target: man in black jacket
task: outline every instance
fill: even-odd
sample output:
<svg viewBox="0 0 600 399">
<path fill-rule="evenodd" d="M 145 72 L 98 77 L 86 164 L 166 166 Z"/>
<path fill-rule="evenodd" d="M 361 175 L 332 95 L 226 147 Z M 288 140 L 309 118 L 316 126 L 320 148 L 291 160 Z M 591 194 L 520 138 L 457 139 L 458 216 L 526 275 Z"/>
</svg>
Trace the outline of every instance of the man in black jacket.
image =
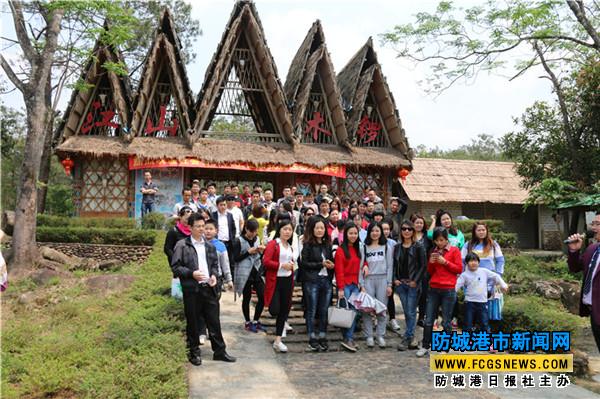
<svg viewBox="0 0 600 399">
<path fill-rule="evenodd" d="M 191 229 L 191 236 L 179 241 L 175 246 L 172 258 L 171 265 L 174 276 L 180 278 L 183 294 L 184 310 L 186 321 L 187 344 L 189 349 L 188 358 L 193 365 L 201 365 L 201 354 L 199 342 L 200 329 L 198 324 L 199 314 L 203 316 L 208 328 L 213 352 L 213 359 L 228 362 L 235 362 L 235 358 L 226 353 L 226 346 L 221 331 L 219 316 L 219 303 L 217 293 L 217 277 L 219 273 L 218 259 L 215 247 L 203 239 L 203 232 L 205 222 L 201 215 L 196 213 L 190 216 L 188 222 Z"/>
</svg>

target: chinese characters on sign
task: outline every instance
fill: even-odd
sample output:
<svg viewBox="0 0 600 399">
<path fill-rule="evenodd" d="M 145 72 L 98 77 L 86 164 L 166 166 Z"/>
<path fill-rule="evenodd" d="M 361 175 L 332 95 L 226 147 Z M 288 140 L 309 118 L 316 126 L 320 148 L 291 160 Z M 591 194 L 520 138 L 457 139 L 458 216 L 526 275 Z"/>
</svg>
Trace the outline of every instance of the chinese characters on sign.
<svg viewBox="0 0 600 399">
<path fill-rule="evenodd" d="M 81 128 L 81 132 L 84 134 L 88 134 L 93 127 L 108 127 L 116 129 L 120 126 L 118 123 L 111 121 L 115 115 L 115 111 L 108 109 L 104 111 L 100 111 L 99 114 L 102 117 L 100 121 L 94 121 L 94 114 L 98 113 L 98 112 L 102 106 L 100 101 L 94 101 L 92 104 L 93 111 L 89 111 L 87 115 L 86 114 L 86 119 Z"/>
<path fill-rule="evenodd" d="M 540 388 L 566 388 L 571 384 L 570 379 L 567 375 L 563 374 L 554 377 L 550 374 L 545 373 L 538 375 L 536 379 L 533 374 L 507 374 L 503 375 L 495 374 L 488 374 L 486 379 L 482 374 L 434 374 L 434 388 L 453 388 L 462 389 L 466 388 L 477 389 L 485 388 L 489 389 L 498 388 L 513 389 L 520 388 L 535 388 L 536 386 Z"/>
<path fill-rule="evenodd" d="M 324 122 L 324 119 L 319 111 L 313 113 L 313 119 L 307 120 L 307 126 L 305 130 L 305 134 L 311 134 L 312 132 L 312 137 L 315 142 L 318 141 L 318 137 L 319 133 L 321 133 L 327 136 L 332 136 L 332 133 L 325 129 L 319 126 Z"/>
<path fill-rule="evenodd" d="M 377 139 L 382 127 L 379 123 L 372 121 L 371 122 L 366 114 L 360 121 L 357 132 L 358 139 L 364 144 L 371 142 Z"/>
<path fill-rule="evenodd" d="M 166 115 L 167 107 L 166 105 L 160 105 L 160 112 L 159 121 L 157 126 L 153 126 L 151 119 L 148 117 L 146 122 L 146 126 L 144 131 L 145 135 L 149 135 L 156 132 L 165 131 L 169 133 L 169 136 L 176 136 L 179 123 L 177 118 L 175 117 L 172 118 L 172 126 L 165 126 L 165 119 Z"/>
</svg>

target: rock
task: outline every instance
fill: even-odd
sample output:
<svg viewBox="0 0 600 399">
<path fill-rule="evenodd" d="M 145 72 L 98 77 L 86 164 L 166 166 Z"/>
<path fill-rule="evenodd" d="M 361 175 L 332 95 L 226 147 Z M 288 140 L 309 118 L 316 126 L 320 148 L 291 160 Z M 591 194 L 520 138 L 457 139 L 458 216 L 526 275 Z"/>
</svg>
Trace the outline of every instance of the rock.
<svg viewBox="0 0 600 399">
<path fill-rule="evenodd" d="M 589 358 L 586 353 L 576 349 L 573 349 L 573 374 L 578 377 L 589 378 L 590 374 L 591 374 L 589 366 Z"/>
<path fill-rule="evenodd" d="M 511 284 L 513 283 L 509 284 L 509 294 L 511 294 L 511 295 L 524 293 L 526 291 L 526 287 L 524 285 L 518 284 Z"/>
<path fill-rule="evenodd" d="M 103 271 L 107 271 L 117 270 L 121 268 L 124 264 L 125 263 L 121 261 L 116 259 L 110 259 L 103 261 L 99 262 L 98 268 Z"/>
<path fill-rule="evenodd" d="M 540 295 L 548 299 L 561 299 L 562 289 L 559 285 L 554 282 L 546 281 L 537 281 L 535 285 L 536 292 Z"/>
<path fill-rule="evenodd" d="M 69 277 L 69 273 L 43 268 L 36 271 L 31 274 L 31 279 L 38 285 L 45 285 L 51 280 L 55 278 L 60 278 Z"/>
<path fill-rule="evenodd" d="M 579 282 L 565 281 L 559 281 L 558 284 L 562 290 L 561 298 L 562 302 L 569 312 L 576 315 L 579 315 L 579 311 L 581 290 L 581 285 Z"/>
<path fill-rule="evenodd" d="M 30 304 L 34 301 L 35 297 L 35 294 L 32 292 L 25 292 L 19 296 L 18 301 L 21 304 L 26 305 Z"/>
<path fill-rule="evenodd" d="M 95 259 L 91 258 L 84 258 L 80 260 L 79 264 L 75 265 L 71 270 L 84 270 L 93 271 L 98 270 L 99 266 L 99 262 Z"/>
<path fill-rule="evenodd" d="M 101 292 L 107 294 L 122 291 L 126 289 L 135 281 L 136 277 L 129 275 L 102 275 L 90 277 L 86 280 L 86 284 L 91 291 L 100 293 Z"/>
<path fill-rule="evenodd" d="M 70 266 L 73 266 L 81 262 L 80 258 L 70 256 L 63 253 L 57 250 L 43 245 L 40 249 L 40 255 L 44 258 L 56 262 Z"/>
<path fill-rule="evenodd" d="M 44 268 L 56 271 L 65 270 L 68 266 L 62 263 L 57 262 L 43 258 L 38 261 L 38 265 L 40 268 Z"/>
</svg>

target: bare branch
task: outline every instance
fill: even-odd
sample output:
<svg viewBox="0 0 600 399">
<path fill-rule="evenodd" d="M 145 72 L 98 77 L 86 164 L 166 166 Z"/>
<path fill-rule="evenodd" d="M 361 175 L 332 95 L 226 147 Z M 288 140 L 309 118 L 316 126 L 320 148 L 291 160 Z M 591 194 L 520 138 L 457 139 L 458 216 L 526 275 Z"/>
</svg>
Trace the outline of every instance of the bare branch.
<svg viewBox="0 0 600 399">
<path fill-rule="evenodd" d="M 583 1 L 579 0 L 576 1 L 572 0 L 568 0 L 567 3 L 570 8 L 580 24 L 581 24 L 593 41 L 594 43 L 594 48 L 600 51 L 600 34 L 596 31 L 591 23 L 587 17 L 585 13 L 585 7 Z"/>
<path fill-rule="evenodd" d="M 27 92 L 27 85 L 17 77 L 17 76 L 2 54 L 0 54 L 0 64 L 7 75 L 7 76 L 14 86 L 25 95 Z"/>
<path fill-rule="evenodd" d="M 11 10 L 14 22 L 15 30 L 18 40 L 25 56 L 29 63 L 33 66 L 38 56 L 38 54 L 32 45 L 27 33 L 25 24 L 24 20 L 22 4 L 20 1 L 10 1 L 9 3 Z"/>
</svg>

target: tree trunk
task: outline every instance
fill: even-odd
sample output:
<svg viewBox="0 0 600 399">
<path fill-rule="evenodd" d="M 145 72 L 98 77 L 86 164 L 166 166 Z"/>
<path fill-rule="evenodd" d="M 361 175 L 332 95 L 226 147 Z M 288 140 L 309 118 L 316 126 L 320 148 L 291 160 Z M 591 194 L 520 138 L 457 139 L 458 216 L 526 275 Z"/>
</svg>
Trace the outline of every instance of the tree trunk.
<svg viewBox="0 0 600 399">
<path fill-rule="evenodd" d="M 37 204 L 37 209 L 38 213 L 44 213 L 45 209 L 51 165 L 51 159 L 53 151 L 52 144 L 54 128 L 54 111 L 52 105 L 52 98 L 51 79 L 48 79 L 44 98 L 45 102 L 47 119 L 44 136 L 44 144 L 39 173 L 39 182 Z"/>
<path fill-rule="evenodd" d="M 43 90 L 36 89 L 32 96 L 26 96 L 27 120 L 28 131 L 24 151 L 24 156 L 21 171 L 20 189 L 17 198 L 17 205 L 15 211 L 15 224 L 12 242 L 13 251 L 10 271 L 12 275 L 20 276 L 24 275 L 33 268 L 39 256 L 36 244 L 37 194 L 37 183 L 43 149 L 45 128 L 47 121 Z"/>
</svg>

